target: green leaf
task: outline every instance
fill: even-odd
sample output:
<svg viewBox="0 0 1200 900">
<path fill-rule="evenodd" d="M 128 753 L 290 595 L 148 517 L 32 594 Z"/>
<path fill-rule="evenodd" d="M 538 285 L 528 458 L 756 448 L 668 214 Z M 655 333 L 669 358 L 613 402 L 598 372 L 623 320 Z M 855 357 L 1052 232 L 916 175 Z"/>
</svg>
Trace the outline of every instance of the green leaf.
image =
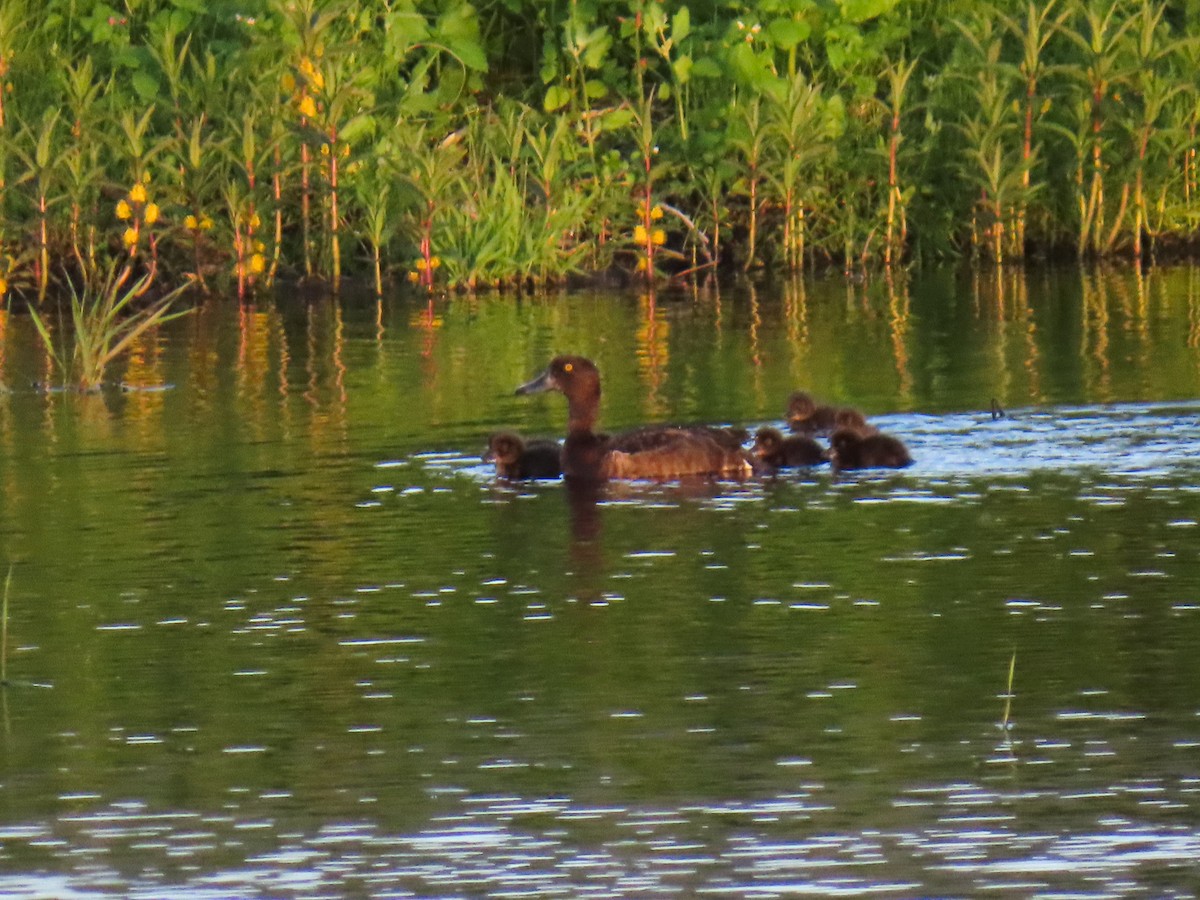
<svg viewBox="0 0 1200 900">
<path fill-rule="evenodd" d="M 415 12 L 396 12 L 391 15 L 389 22 L 389 35 L 398 45 L 407 46 L 424 41 L 429 37 L 430 33 L 429 25 L 425 17 Z"/>
<path fill-rule="evenodd" d="M 488 71 L 488 62 L 485 52 L 478 42 L 474 40 L 460 40 L 450 43 L 450 51 L 467 67 L 475 71 L 484 72 Z"/>
<path fill-rule="evenodd" d="M 690 13 L 687 6 L 682 6 L 675 14 L 672 18 L 671 32 L 671 36 L 677 47 L 678 44 L 686 39 L 690 33 Z"/>
<path fill-rule="evenodd" d="M 643 23 L 643 29 L 646 34 L 652 36 L 666 28 L 666 14 L 661 5 L 653 2 L 642 7 Z"/>
<path fill-rule="evenodd" d="M 633 111 L 628 108 L 620 108 L 609 111 L 601 120 L 603 129 L 607 131 L 613 131 L 618 130 L 627 126 L 634 120 Z"/>
<path fill-rule="evenodd" d="M 693 66 L 693 62 L 690 55 L 684 54 L 677 58 L 672 64 L 672 68 L 677 82 L 681 85 L 685 84 L 689 81 Z"/>
<path fill-rule="evenodd" d="M 724 75 L 724 71 L 717 61 L 710 57 L 705 56 L 695 60 L 692 66 L 691 72 L 693 76 L 704 78 L 719 78 Z"/>
<path fill-rule="evenodd" d="M 479 39 L 479 26 L 474 7 L 468 3 L 461 3 L 441 16 L 438 21 L 437 26 L 438 32 L 447 43 L 463 40 L 470 41 Z"/>
<path fill-rule="evenodd" d="M 160 89 L 157 79 L 147 72 L 143 70 L 139 70 L 132 75 L 132 83 L 135 90 L 141 99 L 148 101 L 154 100 L 158 96 Z"/>
<path fill-rule="evenodd" d="M 609 92 L 608 86 L 598 79 L 589 79 L 585 84 L 585 94 L 588 99 L 599 99 L 605 97 Z"/>
<path fill-rule="evenodd" d="M 357 142 L 363 137 L 373 133 L 375 125 L 374 120 L 367 114 L 360 114 L 347 121 L 339 130 L 338 137 L 343 141 L 353 144 Z"/>
<path fill-rule="evenodd" d="M 598 69 L 603 63 L 606 55 L 612 44 L 612 38 L 606 26 L 601 26 L 589 33 L 584 40 L 583 64 L 590 69 Z"/>
<path fill-rule="evenodd" d="M 780 50 L 789 51 L 808 38 L 811 33 L 811 28 L 807 23 L 789 18 L 780 18 L 772 21 L 767 27 L 767 33 L 773 44 Z"/>
<path fill-rule="evenodd" d="M 564 87 L 560 85 L 551 85 L 547 90 L 546 94 L 543 101 L 543 107 L 546 112 L 553 112 L 563 107 L 570 101 L 571 95 L 569 91 Z"/>
<path fill-rule="evenodd" d="M 859 24 L 875 19 L 891 10 L 895 7 L 897 0 L 839 0 L 843 19 L 848 22 Z"/>
</svg>

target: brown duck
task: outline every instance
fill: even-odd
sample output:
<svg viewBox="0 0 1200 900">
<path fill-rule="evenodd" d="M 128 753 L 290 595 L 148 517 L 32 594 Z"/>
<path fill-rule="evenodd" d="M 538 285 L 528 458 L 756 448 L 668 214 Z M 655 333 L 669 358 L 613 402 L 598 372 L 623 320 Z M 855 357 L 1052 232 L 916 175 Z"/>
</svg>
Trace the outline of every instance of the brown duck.
<svg viewBox="0 0 1200 900">
<path fill-rule="evenodd" d="M 851 429 L 839 429 L 832 434 L 829 458 L 835 469 L 888 468 L 901 468 L 910 465 L 913 461 L 905 445 L 898 439 L 890 435 L 879 433 L 863 435 Z"/>
<path fill-rule="evenodd" d="M 617 435 L 597 434 L 595 428 L 601 396 L 600 372 L 592 361 L 582 356 L 557 356 L 540 375 L 515 390 L 518 395 L 554 390 L 564 394 L 568 404 L 567 434 L 562 449 L 563 474 L 569 479 L 592 480 L 617 479 L 666 479 L 697 475 L 745 477 L 755 472 L 757 461 L 740 445 L 746 434 L 740 429 L 716 428 L 704 426 L 646 426 Z"/>
<path fill-rule="evenodd" d="M 876 429 L 868 423 L 860 411 L 851 407 L 840 407 L 818 404 L 811 395 L 803 391 L 795 391 L 789 399 L 786 416 L 790 429 L 795 432 L 813 435 L 827 435 L 841 428 L 852 429 L 864 434 L 876 433 Z"/>
<path fill-rule="evenodd" d="M 555 441 L 543 440 L 525 441 L 516 433 L 504 431 L 492 434 L 489 439 L 488 449 L 483 456 L 484 462 L 494 462 L 498 475 L 512 479 L 552 479 L 560 477 L 562 473 L 560 445 Z"/>
<path fill-rule="evenodd" d="M 793 435 L 785 437 L 778 429 L 771 427 L 763 427 L 756 432 L 753 452 L 765 464 L 776 469 L 780 468 L 819 465 L 828 461 L 825 449 L 808 435 Z"/>
</svg>

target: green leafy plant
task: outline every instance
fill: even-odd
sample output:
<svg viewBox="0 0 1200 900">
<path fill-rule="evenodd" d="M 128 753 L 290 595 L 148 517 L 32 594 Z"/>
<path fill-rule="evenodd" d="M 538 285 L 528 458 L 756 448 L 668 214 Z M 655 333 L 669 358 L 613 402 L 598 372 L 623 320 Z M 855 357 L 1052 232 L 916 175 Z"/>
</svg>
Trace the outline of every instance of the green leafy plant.
<svg viewBox="0 0 1200 900">
<path fill-rule="evenodd" d="M 94 391 L 102 385 L 108 367 L 136 341 L 151 330 L 173 319 L 188 314 L 190 310 L 172 310 L 174 303 L 189 287 L 187 283 L 142 305 L 136 303 L 148 293 L 152 277 L 148 272 L 133 280 L 128 264 L 118 270 L 115 261 L 102 276 L 86 281 L 81 289 L 69 281 L 69 305 L 71 328 L 61 341 L 56 339 L 46 314 L 31 307 L 29 311 L 36 329 L 63 378 L 64 384 L 82 391 Z"/>
</svg>

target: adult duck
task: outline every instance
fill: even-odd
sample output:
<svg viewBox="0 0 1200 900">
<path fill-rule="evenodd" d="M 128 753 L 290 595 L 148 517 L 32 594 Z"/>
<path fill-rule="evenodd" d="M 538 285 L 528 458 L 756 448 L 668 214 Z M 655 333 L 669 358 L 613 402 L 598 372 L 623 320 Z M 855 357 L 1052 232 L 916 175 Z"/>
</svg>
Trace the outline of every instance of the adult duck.
<svg viewBox="0 0 1200 900">
<path fill-rule="evenodd" d="M 756 461 L 741 445 L 745 433 L 739 429 L 712 428 L 704 426 L 646 426 L 618 435 L 597 434 L 595 430 L 601 395 L 600 373 L 593 361 L 581 356 L 565 355 L 554 358 L 542 373 L 516 389 L 518 395 L 556 390 L 566 397 L 568 405 L 567 435 L 562 449 L 563 475 L 569 479 L 589 480 L 622 479 L 667 479 L 695 475 L 744 477 L 756 471 Z"/>
<path fill-rule="evenodd" d="M 560 477 L 562 473 L 560 445 L 554 440 L 534 440 L 527 442 L 514 432 L 503 431 L 494 433 L 489 438 L 488 450 L 483 455 L 484 462 L 494 462 L 497 475 L 512 479 L 552 479 Z"/>
<path fill-rule="evenodd" d="M 818 403 L 809 393 L 802 391 L 795 391 L 789 399 L 786 416 L 790 429 L 795 432 L 812 435 L 828 435 L 839 429 L 852 429 L 863 435 L 871 434 L 877 431 L 873 426 L 869 425 L 861 412 L 853 407 L 838 407 Z"/>
<path fill-rule="evenodd" d="M 852 429 L 840 429 L 835 431 L 830 440 L 829 458 L 835 470 L 870 468 L 902 468 L 912 464 L 913 460 L 903 442 L 893 436 L 881 433 L 863 435 Z"/>
</svg>

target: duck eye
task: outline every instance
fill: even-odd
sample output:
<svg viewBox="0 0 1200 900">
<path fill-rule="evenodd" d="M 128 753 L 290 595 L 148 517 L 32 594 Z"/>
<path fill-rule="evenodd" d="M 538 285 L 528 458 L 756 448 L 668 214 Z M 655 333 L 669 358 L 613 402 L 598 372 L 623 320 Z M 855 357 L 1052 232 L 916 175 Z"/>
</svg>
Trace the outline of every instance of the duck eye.
<svg viewBox="0 0 1200 900">
<path fill-rule="evenodd" d="M 568 373 L 573 371 L 573 363 L 566 363 L 564 366 L 564 371 Z"/>
</svg>

